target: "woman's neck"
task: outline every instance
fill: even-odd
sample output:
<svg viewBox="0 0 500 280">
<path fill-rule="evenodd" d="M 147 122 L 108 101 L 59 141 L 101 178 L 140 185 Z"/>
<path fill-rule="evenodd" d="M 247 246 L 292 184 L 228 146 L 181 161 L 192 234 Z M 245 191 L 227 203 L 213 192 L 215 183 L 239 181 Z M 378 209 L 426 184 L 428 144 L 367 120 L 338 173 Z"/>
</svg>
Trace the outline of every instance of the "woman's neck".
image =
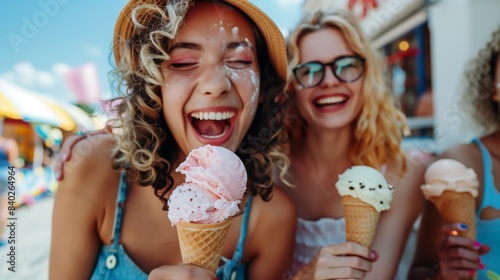
<svg viewBox="0 0 500 280">
<path fill-rule="evenodd" d="M 326 166 L 343 168 L 352 165 L 352 161 L 350 157 L 350 148 L 352 140 L 352 130 L 348 127 L 332 131 L 309 129 L 304 138 L 298 141 L 292 145 L 291 155 L 292 161 L 297 160 L 315 168 L 323 168 Z"/>
</svg>

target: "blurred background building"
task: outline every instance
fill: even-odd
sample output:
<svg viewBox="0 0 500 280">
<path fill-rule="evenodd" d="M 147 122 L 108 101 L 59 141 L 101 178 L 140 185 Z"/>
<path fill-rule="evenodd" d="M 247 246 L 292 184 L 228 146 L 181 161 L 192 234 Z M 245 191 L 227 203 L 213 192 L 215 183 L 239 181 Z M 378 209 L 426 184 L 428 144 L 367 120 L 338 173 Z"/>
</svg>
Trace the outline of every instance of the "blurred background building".
<svg viewBox="0 0 500 280">
<path fill-rule="evenodd" d="M 381 52 L 386 61 L 389 77 L 394 93 L 408 118 L 412 131 L 412 136 L 404 140 L 406 147 L 432 152 L 440 152 L 452 145 L 469 141 L 473 136 L 483 132 L 476 130 L 477 126 L 472 124 L 456 104 L 461 88 L 462 75 L 467 62 L 474 56 L 490 37 L 492 33 L 500 24 L 500 0 L 318 0 L 304 0 L 303 12 L 309 12 L 322 8 L 334 7 L 349 8 L 360 19 L 362 27 L 372 41 L 372 45 Z M 362 14 L 365 8 L 366 14 Z"/>
</svg>

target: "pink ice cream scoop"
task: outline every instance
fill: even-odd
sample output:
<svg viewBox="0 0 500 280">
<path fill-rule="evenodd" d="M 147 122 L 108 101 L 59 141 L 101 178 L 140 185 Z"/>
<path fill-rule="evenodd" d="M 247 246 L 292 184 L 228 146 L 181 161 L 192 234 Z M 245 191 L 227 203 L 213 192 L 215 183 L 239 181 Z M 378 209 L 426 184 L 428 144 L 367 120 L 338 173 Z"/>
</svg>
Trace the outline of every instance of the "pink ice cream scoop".
<svg viewBox="0 0 500 280">
<path fill-rule="evenodd" d="M 228 200 L 236 200 L 241 199 L 246 189 L 247 178 L 247 174 L 244 166 L 240 159 L 231 151 L 223 147 L 208 145 L 192 150 L 184 162 L 180 164 L 176 171 L 186 175 L 186 182 L 190 182 L 195 183 L 204 188 Z"/>
<path fill-rule="evenodd" d="M 168 216 L 173 225 L 181 222 L 207 224 L 220 222 L 236 214 L 239 210 L 238 205 L 246 190 L 247 174 L 244 166 L 240 159 L 231 151 L 225 148 L 216 146 L 206 145 L 191 151 L 185 161 L 179 165 L 176 171 L 186 175 L 185 183 L 174 189 L 168 201 L 168 205 L 169 209 Z"/>
</svg>

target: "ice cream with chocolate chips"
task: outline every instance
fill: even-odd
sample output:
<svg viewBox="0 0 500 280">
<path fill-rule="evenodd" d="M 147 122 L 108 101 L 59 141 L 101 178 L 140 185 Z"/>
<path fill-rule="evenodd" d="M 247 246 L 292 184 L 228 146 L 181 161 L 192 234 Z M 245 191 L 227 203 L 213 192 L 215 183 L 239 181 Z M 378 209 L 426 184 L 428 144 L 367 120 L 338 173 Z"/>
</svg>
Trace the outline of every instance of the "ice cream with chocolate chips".
<svg viewBox="0 0 500 280">
<path fill-rule="evenodd" d="M 368 166 L 354 166 L 347 169 L 343 174 L 339 175 L 339 179 L 335 185 L 338 191 L 341 196 L 346 226 L 346 237 L 347 241 L 352 241 L 370 248 L 376 230 L 381 211 L 388 210 L 393 196 L 393 187 L 387 183 L 383 175 L 377 170 Z"/>
</svg>

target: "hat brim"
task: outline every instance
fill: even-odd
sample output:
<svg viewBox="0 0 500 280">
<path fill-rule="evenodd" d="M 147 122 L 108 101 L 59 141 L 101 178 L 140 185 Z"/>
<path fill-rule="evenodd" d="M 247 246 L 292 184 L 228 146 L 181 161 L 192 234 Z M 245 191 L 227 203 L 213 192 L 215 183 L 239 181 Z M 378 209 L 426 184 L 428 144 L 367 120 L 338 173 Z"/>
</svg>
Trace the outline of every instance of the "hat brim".
<svg viewBox="0 0 500 280">
<path fill-rule="evenodd" d="M 257 7 L 248 1 L 244 0 L 225 0 L 220 2 L 225 2 L 238 9 L 252 20 L 263 35 L 266 43 L 271 61 L 276 69 L 279 76 L 285 80 L 287 79 L 287 63 L 285 42 L 282 33 L 270 17 Z M 167 0 L 130 0 L 122 10 L 119 15 L 115 25 L 113 43 L 113 50 L 115 61 L 118 64 L 121 58 L 121 53 L 126 40 L 132 37 L 134 32 L 134 27 L 131 18 L 131 13 L 134 8 L 142 4 L 151 3 L 162 6 L 166 5 Z"/>
</svg>

